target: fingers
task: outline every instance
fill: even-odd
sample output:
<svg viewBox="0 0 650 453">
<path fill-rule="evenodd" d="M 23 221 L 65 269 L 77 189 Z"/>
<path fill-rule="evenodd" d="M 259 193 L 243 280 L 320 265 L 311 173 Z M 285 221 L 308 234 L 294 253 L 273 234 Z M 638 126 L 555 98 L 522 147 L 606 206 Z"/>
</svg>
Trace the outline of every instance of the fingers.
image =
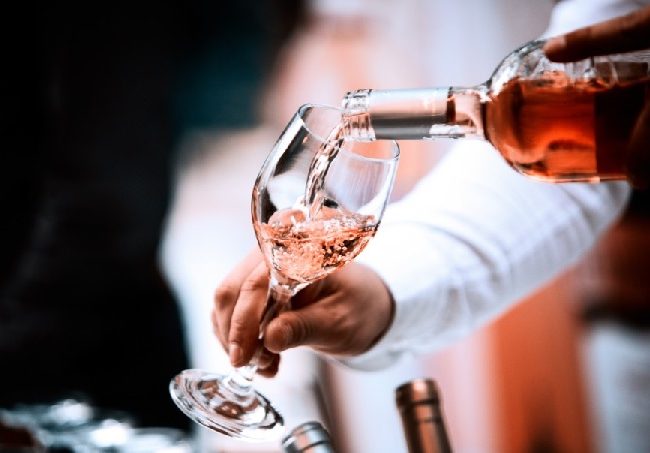
<svg viewBox="0 0 650 453">
<path fill-rule="evenodd" d="M 241 285 L 236 303 L 232 312 L 232 316 L 230 320 L 228 338 L 228 350 L 231 363 L 236 367 L 244 365 L 250 361 L 259 343 L 259 332 L 261 317 L 266 301 L 268 290 L 268 270 L 266 265 L 262 260 L 244 280 Z"/>
<path fill-rule="evenodd" d="M 258 362 L 258 373 L 267 376 L 276 375 L 279 364 L 279 352 L 304 344 L 324 353 L 339 355 L 354 355 L 366 351 L 384 334 L 392 319 L 393 306 L 392 297 L 380 277 L 367 267 L 351 264 L 315 284 L 306 288 L 291 300 L 295 310 L 282 312 L 268 323 L 264 333 L 264 348 Z M 213 322 L 217 335 L 228 349 L 231 363 L 236 367 L 242 366 L 251 360 L 257 348 L 262 346 L 259 339 L 260 321 L 267 302 L 269 278 L 266 264 L 258 257 L 239 266 L 218 289 L 213 312 Z"/>
<path fill-rule="evenodd" d="M 353 355 L 363 352 L 370 344 L 375 334 L 370 335 L 364 327 L 359 326 L 361 313 L 352 313 L 349 306 L 343 301 L 330 302 L 326 298 L 317 303 L 301 309 L 284 312 L 270 322 L 265 331 L 264 345 L 270 352 L 279 353 L 288 349 L 300 346 L 308 346 L 320 352 L 338 355 Z"/>
<path fill-rule="evenodd" d="M 275 354 L 287 349 L 303 345 L 324 353 L 345 356 L 359 354 L 369 349 L 386 331 L 393 319 L 394 303 L 390 294 L 380 277 L 368 268 L 352 263 L 321 281 L 321 285 L 305 289 L 292 300 L 293 310 L 282 313 L 269 323 L 264 333 L 264 346 Z"/>
<path fill-rule="evenodd" d="M 212 315 L 213 330 L 218 339 L 226 350 L 228 350 L 228 338 L 230 330 L 230 323 L 233 311 L 240 294 L 240 290 L 244 281 L 248 278 L 251 273 L 263 260 L 261 254 L 258 249 L 255 249 L 236 267 L 232 271 L 222 282 L 217 289 L 215 293 Z"/>
<path fill-rule="evenodd" d="M 636 123 L 633 131 L 628 150 L 628 159 L 627 164 L 629 177 L 633 186 L 638 189 L 645 189 L 650 187 L 650 102 L 647 102 Z"/>
<path fill-rule="evenodd" d="M 650 48 L 650 7 L 645 7 L 630 14 L 601 23 L 579 29 L 564 35 L 549 39 L 544 47 L 544 51 L 550 60 L 560 62 L 567 62 L 580 60 L 591 56 L 606 55 Z"/>
<path fill-rule="evenodd" d="M 332 293 L 320 280 L 305 288 L 292 299 L 292 310 L 280 314 L 274 319 L 270 321 L 264 333 L 264 346 L 269 350 L 276 353 L 302 345 L 314 346 L 321 351 L 334 341 L 340 338 L 338 334 L 333 331 L 339 324 L 336 313 L 341 311 L 335 300 L 327 296 Z"/>
</svg>

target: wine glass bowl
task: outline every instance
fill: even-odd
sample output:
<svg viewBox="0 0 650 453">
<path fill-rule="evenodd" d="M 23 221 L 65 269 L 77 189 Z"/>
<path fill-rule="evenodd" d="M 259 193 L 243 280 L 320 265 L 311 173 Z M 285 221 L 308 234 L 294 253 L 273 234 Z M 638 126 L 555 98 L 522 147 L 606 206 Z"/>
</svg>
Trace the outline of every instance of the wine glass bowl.
<svg viewBox="0 0 650 453">
<path fill-rule="evenodd" d="M 260 248 L 269 269 L 269 292 L 260 325 L 258 348 L 250 363 L 226 375 L 210 373 L 199 370 L 184 370 L 170 382 L 170 394 L 180 409 L 197 423 L 228 436 L 254 441 L 280 439 L 283 429 L 282 416 L 264 396 L 254 390 L 252 383 L 262 351 L 262 336 L 268 322 L 283 311 L 290 309 L 291 298 L 304 287 L 334 271 L 358 255 L 376 231 L 391 192 L 400 150 L 394 141 L 352 142 L 344 140 L 342 110 L 328 106 L 304 105 L 299 109 L 280 136 L 261 168 L 253 188 L 251 209 L 253 225 Z"/>
<path fill-rule="evenodd" d="M 271 152 L 260 172 L 253 189 L 252 216 L 258 242 L 269 267 L 272 279 L 293 293 L 310 283 L 324 277 L 356 256 L 365 246 L 376 230 L 391 192 L 399 154 L 397 144 L 392 141 L 370 142 L 351 142 L 340 139 L 342 119 L 340 110 L 332 107 L 306 105 L 301 107 L 287 129 L 295 129 L 289 134 L 294 140 L 279 140 L 280 153 Z"/>
</svg>

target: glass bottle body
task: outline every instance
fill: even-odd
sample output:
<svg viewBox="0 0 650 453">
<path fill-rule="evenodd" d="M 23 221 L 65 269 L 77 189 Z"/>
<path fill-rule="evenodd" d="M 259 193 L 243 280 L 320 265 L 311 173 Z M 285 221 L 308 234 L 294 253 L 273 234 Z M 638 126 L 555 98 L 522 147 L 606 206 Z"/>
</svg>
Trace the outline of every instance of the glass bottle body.
<svg viewBox="0 0 650 453">
<path fill-rule="evenodd" d="M 408 90 L 359 90 L 347 94 L 343 102 L 346 113 L 346 135 L 358 140 L 450 138 L 472 137 L 488 140 L 514 169 L 531 177 L 554 182 L 582 181 L 595 182 L 626 178 L 626 150 L 637 120 L 645 104 L 650 101 L 650 53 L 645 51 L 590 59 L 570 64 L 551 63 L 543 54 L 541 40 L 521 47 L 506 57 L 486 83 L 471 88 L 449 87 Z"/>
</svg>

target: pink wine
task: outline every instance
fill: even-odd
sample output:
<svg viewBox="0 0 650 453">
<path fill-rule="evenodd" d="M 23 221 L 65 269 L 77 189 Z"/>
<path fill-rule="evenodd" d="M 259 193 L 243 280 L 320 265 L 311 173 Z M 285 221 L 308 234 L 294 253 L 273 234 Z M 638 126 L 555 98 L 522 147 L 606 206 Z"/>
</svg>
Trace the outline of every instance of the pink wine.
<svg viewBox="0 0 650 453">
<path fill-rule="evenodd" d="M 607 85 L 596 80 L 569 82 L 560 74 L 555 77 L 551 74 L 539 80 L 511 79 L 485 106 L 486 135 L 510 165 L 526 174 L 546 180 L 573 180 L 577 174 L 583 178 L 597 180 L 624 179 L 625 175 L 626 150 L 635 124 L 645 103 L 650 101 L 650 80 L 646 78 L 637 81 Z"/>
<path fill-rule="evenodd" d="M 373 216 L 362 215 L 335 208 L 321 206 L 315 216 L 307 218 L 303 209 L 287 209 L 278 211 L 269 219 L 268 223 L 256 225 L 261 247 L 267 261 L 279 276 L 292 283 L 307 284 L 320 279 L 350 261 L 362 251 L 377 229 L 377 219 Z"/>
<path fill-rule="evenodd" d="M 528 176 L 550 182 L 595 182 L 626 179 L 629 147 L 636 125 L 650 101 L 650 49 L 587 59 L 579 62 L 562 64 L 549 61 L 543 52 L 544 40 L 538 40 L 525 44 L 508 55 L 495 70 L 488 81 L 472 87 L 446 86 L 416 89 L 379 90 L 363 89 L 347 93 L 343 101 L 346 134 L 356 140 L 448 138 L 470 138 L 487 139 L 513 168 Z"/>
</svg>

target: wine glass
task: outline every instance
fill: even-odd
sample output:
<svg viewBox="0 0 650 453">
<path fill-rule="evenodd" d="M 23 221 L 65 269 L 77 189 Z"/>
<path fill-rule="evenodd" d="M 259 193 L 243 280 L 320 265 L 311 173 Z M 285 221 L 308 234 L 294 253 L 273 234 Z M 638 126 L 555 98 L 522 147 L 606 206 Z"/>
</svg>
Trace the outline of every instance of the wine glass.
<svg viewBox="0 0 650 453">
<path fill-rule="evenodd" d="M 252 197 L 252 219 L 258 242 L 270 271 L 270 281 L 266 304 L 260 326 L 259 346 L 251 361 L 226 376 L 197 370 L 184 370 L 169 383 L 172 398 L 182 411 L 197 423 L 223 434 L 252 441 L 267 441 L 280 438 L 284 429 L 282 416 L 264 396 L 254 390 L 252 383 L 262 350 L 262 334 L 269 321 L 283 311 L 289 309 L 292 296 L 311 283 L 324 277 L 351 260 L 362 250 L 376 231 L 391 192 L 400 150 L 394 141 L 356 142 L 344 140 L 342 110 L 332 107 L 305 104 L 299 109 L 280 136 L 263 165 L 254 185 Z"/>
</svg>

